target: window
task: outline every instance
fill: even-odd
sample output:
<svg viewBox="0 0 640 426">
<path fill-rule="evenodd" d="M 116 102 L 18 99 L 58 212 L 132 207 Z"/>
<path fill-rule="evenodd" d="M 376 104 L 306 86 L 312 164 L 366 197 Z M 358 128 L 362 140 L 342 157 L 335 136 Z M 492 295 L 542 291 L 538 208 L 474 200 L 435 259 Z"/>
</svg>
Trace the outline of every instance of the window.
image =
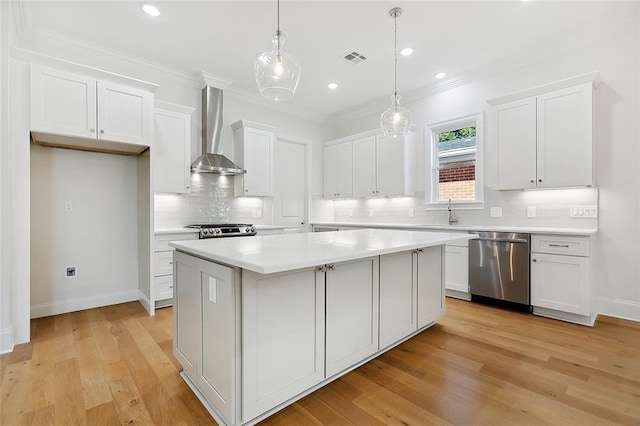
<svg viewBox="0 0 640 426">
<path fill-rule="evenodd" d="M 482 114 L 477 114 L 427 126 L 425 130 L 425 134 L 428 142 L 427 175 L 425 202 L 432 205 L 445 204 L 450 200 L 454 204 L 470 207 L 482 203 L 483 199 L 482 164 Z"/>
</svg>

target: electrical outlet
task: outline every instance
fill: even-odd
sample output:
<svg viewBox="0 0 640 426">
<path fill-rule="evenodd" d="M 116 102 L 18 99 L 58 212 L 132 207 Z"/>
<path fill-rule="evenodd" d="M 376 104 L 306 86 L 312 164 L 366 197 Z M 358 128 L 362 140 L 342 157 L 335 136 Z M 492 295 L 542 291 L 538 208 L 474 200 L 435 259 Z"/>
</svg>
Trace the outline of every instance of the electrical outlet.
<svg viewBox="0 0 640 426">
<path fill-rule="evenodd" d="M 340 217 L 342 216 L 342 209 L 337 209 L 337 216 Z"/>
<path fill-rule="evenodd" d="M 369 209 L 369 217 L 374 217 L 374 211 L 373 209 Z"/>
<path fill-rule="evenodd" d="M 66 267 L 66 277 L 71 278 L 76 277 L 77 275 L 77 270 L 75 266 L 68 266 L 70 267 Z"/>
<path fill-rule="evenodd" d="M 254 210 L 252 210 L 251 214 L 254 219 L 256 218 L 256 211 Z"/>
<path fill-rule="evenodd" d="M 262 209 L 257 209 L 256 212 L 256 218 L 262 218 Z"/>
<path fill-rule="evenodd" d="M 536 216 L 536 207 L 534 206 L 528 206 L 527 209 L 527 217 L 530 218 L 535 218 Z"/>
<path fill-rule="evenodd" d="M 412 218 L 414 217 L 414 209 L 412 208 L 410 208 L 408 212 L 409 217 Z"/>
<path fill-rule="evenodd" d="M 572 206 L 570 209 L 570 218 L 597 218 L 597 206 Z"/>
<path fill-rule="evenodd" d="M 72 211 L 72 202 L 70 201 L 66 201 L 64 204 L 64 210 L 65 212 L 69 212 Z"/>
<path fill-rule="evenodd" d="M 502 217 L 502 207 L 491 207 L 490 215 L 493 217 L 497 218 Z"/>
<path fill-rule="evenodd" d="M 348 215 L 349 217 L 353 217 L 353 209 L 349 209 L 348 211 Z"/>
</svg>

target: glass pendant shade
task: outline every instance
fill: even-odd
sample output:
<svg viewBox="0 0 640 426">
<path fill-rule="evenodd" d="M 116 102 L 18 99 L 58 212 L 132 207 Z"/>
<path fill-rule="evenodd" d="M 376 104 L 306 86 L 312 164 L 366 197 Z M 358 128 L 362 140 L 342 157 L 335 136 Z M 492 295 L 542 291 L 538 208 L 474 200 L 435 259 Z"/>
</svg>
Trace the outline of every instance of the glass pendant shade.
<svg viewBox="0 0 640 426">
<path fill-rule="evenodd" d="M 284 33 L 277 31 L 274 36 L 273 41 L 275 49 L 259 54 L 254 65 L 254 72 L 257 85 L 262 96 L 270 100 L 277 101 L 286 101 L 293 98 L 299 82 L 301 71 L 301 67 L 297 59 L 283 51 L 282 47 L 285 41 Z"/>
<path fill-rule="evenodd" d="M 380 118 L 382 128 L 384 132 L 385 136 L 395 138 L 405 136 L 410 129 L 412 121 L 412 112 L 406 108 L 400 106 L 399 103 L 400 95 L 391 95 L 392 103 L 391 107 L 383 112 Z"/>
</svg>

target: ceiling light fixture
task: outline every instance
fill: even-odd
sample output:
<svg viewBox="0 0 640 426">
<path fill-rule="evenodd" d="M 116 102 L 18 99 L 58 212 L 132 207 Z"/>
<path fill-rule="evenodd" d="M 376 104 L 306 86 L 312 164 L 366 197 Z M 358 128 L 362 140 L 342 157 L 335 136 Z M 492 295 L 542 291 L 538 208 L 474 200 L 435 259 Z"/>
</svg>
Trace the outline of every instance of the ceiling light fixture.
<svg viewBox="0 0 640 426">
<path fill-rule="evenodd" d="M 143 11 L 150 16 L 155 17 L 159 16 L 160 14 L 160 12 L 158 8 L 154 6 L 149 4 L 146 4 L 142 6 Z"/>
<path fill-rule="evenodd" d="M 441 79 L 447 76 L 447 73 L 443 72 L 438 72 L 440 73 L 435 74 L 435 78 L 437 79 Z"/>
<path fill-rule="evenodd" d="M 382 128 L 386 136 L 396 138 L 400 136 L 405 136 L 411 127 L 412 117 L 411 111 L 399 105 L 399 101 L 400 97 L 397 93 L 397 19 L 402 13 L 402 8 L 394 8 L 389 11 L 389 15 L 394 18 L 394 93 L 391 97 L 392 101 L 392 106 L 381 114 L 380 120 Z"/>
<path fill-rule="evenodd" d="M 298 86 L 301 70 L 299 62 L 292 56 L 283 51 L 283 46 L 285 42 L 285 36 L 280 30 L 280 13 L 279 0 L 277 0 L 277 30 L 272 40 L 276 50 L 266 51 L 258 55 L 254 67 L 255 80 L 262 96 L 270 100 L 277 101 L 286 101 L 292 99 Z"/>
<path fill-rule="evenodd" d="M 412 54 L 414 50 L 412 48 L 408 47 L 407 48 L 403 48 L 400 52 L 401 55 L 404 56 L 408 56 Z"/>
<path fill-rule="evenodd" d="M 332 83 L 329 83 L 327 87 L 332 90 L 333 90 L 337 89 L 338 85 L 338 84 L 334 82 L 330 82 Z"/>
</svg>

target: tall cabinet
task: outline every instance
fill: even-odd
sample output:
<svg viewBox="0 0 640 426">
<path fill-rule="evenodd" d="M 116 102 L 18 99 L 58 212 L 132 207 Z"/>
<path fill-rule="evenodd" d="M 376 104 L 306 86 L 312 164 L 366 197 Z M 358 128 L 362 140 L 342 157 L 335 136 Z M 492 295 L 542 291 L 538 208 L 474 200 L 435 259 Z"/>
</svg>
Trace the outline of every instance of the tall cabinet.
<svg viewBox="0 0 640 426">
<path fill-rule="evenodd" d="M 234 158 L 236 163 L 247 172 L 235 179 L 235 196 L 273 196 L 273 177 L 275 132 L 276 128 L 265 124 L 243 120 L 239 120 L 231 125 L 234 132 Z"/>
<path fill-rule="evenodd" d="M 489 102 L 493 107 L 493 129 L 496 151 L 496 179 L 495 188 L 504 190 L 513 189 L 552 188 L 583 186 L 590 186 L 594 184 L 593 145 L 593 80 L 560 88 L 562 83 L 551 85 L 547 92 L 544 88 L 495 100 Z M 572 84 L 585 79 L 577 78 L 565 83 Z"/>
</svg>

